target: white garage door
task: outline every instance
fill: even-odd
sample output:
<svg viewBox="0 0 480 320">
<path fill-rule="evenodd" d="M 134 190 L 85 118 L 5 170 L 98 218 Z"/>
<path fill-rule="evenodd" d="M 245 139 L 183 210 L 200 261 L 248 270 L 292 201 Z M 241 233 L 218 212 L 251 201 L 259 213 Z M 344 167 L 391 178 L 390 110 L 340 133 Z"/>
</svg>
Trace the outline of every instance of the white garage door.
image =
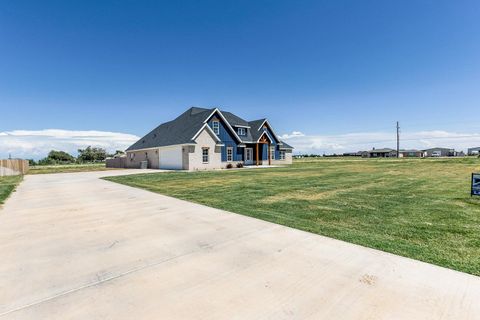
<svg viewBox="0 0 480 320">
<path fill-rule="evenodd" d="M 182 149 L 181 145 L 176 147 L 165 148 L 161 148 L 159 152 L 160 158 L 160 169 L 172 169 L 181 170 L 183 165 L 182 160 Z"/>
</svg>

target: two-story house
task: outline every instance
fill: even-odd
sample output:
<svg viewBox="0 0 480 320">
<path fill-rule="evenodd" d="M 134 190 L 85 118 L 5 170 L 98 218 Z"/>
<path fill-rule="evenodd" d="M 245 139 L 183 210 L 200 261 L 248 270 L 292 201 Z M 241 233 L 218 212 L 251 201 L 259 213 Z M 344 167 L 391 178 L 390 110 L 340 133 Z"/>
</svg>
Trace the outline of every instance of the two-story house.
<svg viewBox="0 0 480 320">
<path fill-rule="evenodd" d="M 247 121 L 229 112 L 221 111 L 217 108 L 208 109 L 192 107 L 174 120 L 160 125 L 127 149 L 126 154 L 126 168 L 139 168 L 142 162 L 147 162 L 149 168 L 188 170 L 200 170 L 225 168 L 230 162 L 234 167 L 238 162 L 247 165 L 279 165 L 292 163 L 292 147 L 279 139 L 267 119 Z"/>
</svg>

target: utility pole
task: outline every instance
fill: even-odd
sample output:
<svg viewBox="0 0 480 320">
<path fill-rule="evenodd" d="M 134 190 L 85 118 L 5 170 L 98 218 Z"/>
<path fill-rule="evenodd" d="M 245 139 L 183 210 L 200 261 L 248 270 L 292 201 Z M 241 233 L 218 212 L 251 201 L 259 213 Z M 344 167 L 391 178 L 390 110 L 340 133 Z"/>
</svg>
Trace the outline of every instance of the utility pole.
<svg viewBox="0 0 480 320">
<path fill-rule="evenodd" d="M 396 123 L 397 140 L 397 158 L 401 157 L 399 156 L 400 146 L 400 128 L 398 120 Z"/>
</svg>

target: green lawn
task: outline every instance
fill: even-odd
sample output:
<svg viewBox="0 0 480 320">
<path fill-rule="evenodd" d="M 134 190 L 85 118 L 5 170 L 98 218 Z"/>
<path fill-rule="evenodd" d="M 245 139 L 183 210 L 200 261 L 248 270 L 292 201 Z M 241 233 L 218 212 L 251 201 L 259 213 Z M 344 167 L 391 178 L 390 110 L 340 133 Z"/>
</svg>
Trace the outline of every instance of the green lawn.
<svg viewBox="0 0 480 320">
<path fill-rule="evenodd" d="M 3 204 L 8 197 L 15 189 L 17 185 L 21 182 L 22 178 L 22 176 L 8 176 L 4 177 L 0 177 L 0 204 Z"/>
<path fill-rule="evenodd" d="M 470 176 L 473 171 L 480 171 L 480 159 L 472 158 L 458 159 L 338 159 L 298 160 L 289 168 L 260 169 L 187 173 L 178 172 L 115 177 L 105 179 L 261 219 L 432 263 L 480 276 L 480 198 L 470 198 Z"/>
<path fill-rule="evenodd" d="M 116 170 L 111 168 L 106 168 L 105 163 L 95 163 L 91 164 L 78 164 L 56 165 L 47 165 L 31 166 L 27 174 L 38 174 L 59 173 L 80 172 L 99 171 L 112 170 Z"/>
</svg>

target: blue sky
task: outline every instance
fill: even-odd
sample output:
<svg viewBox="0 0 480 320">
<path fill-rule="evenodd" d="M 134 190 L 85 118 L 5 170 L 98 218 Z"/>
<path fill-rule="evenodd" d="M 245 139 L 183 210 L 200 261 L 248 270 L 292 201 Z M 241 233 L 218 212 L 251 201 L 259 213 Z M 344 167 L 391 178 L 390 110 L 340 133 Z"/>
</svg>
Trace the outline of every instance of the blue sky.
<svg viewBox="0 0 480 320">
<path fill-rule="evenodd" d="M 0 157 L 8 151 L 28 156 L 27 142 L 21 151 L 15 145 L 26 140 L 11 140 L 15 132 L 37 132 L 36 141 L 41 139 L 43 130 L 54 129 L 79 132 L 92 130 L 141 136 L 160 123 L 172 119 L 190 106 L 218 106 L 248 119 L 268 117 L 278 132 L 288 140 L 293 135 L 303 151 L 326 152 L 359 148 L 383 142 L 392 131 L 396 120 L 401 121 L 403 133 L 413 135 L 406 147 L 420 147 L 418 132 L 428 132 L 442 139 L 434 143 L 465 147 L 471 135 L 480 146 L 478 121 L 480 94 L 480 1 L 368 1 L 227 1 L 15 1 L 0 2 Z M 351 134 L 364 134 L 360 140 L 338 143 L 337 138 Z M 468 139 L 444 140 L 454 134 Z M 11 141 L 2 145 L 2 134 Z M 42 153 L 39 146 L 32 154 Z"/>
</svg>

